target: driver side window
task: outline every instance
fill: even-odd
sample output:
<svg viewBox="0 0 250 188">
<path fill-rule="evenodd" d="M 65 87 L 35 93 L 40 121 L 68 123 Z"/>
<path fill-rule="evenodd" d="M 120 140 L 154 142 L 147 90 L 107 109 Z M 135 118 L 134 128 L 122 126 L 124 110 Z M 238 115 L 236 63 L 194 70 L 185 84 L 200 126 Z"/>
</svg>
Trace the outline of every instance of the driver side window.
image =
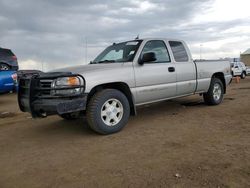
<svg viewBox="0 0 250 188">
<path fill-rule="evenodd" d="M 151 40 L 153 41 L 148 41 L 145 45 L 142 51 L 141 56 L 142 58 L 143 54 L 150 52 L 154 52 L 156 57 L 156 60 L 149 63 L 169 63 L 170 61 L 170 57 L 168 51 L 164 42 L 160 40 Z"/>
</svg>

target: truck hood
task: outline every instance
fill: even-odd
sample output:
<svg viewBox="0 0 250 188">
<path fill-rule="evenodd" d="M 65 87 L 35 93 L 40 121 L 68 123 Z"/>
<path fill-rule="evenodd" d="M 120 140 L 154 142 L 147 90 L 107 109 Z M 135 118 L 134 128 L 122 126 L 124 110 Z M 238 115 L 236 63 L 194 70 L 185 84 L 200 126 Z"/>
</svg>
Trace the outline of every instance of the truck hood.
<svg viewBox="0 0 250 188">
<path fill-rule="evenodd" d="M 57 69 L 50 71 L 51 72 L 72 72 L 74 74 L 82 74 L 92 72 L 98 72 L 102 70 L 103 71 L 111 69 L 121 68 L 122 67 L 124 63 L 107 63 L 105 64 L 92 64 L 82 65 L 78 66 L 68 67 Z"/>
<path fill-rule="evenodd" d="M 128 62 L 124 63 L 115 63 L 95 64 L 91 64 L 79 66 L 64 68 L 51 71 L 52 72 L 70 72 L 74 74 L 79 74 L 83 76 L 86 82 L 86 88 L 85 92 L 90 92 L 93 87 L 104 84 L 116 82 L 122 82 L 127 84 L 131 87 L 135 87 L 134 79 L 134 75 L 132 62 Z"/>
</svg>

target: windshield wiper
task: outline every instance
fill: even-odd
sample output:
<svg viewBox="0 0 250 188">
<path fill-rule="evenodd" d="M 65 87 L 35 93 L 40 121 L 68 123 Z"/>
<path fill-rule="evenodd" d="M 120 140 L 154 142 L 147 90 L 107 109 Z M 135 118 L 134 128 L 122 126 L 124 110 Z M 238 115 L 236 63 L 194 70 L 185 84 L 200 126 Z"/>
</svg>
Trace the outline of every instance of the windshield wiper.
<svg viewBox="0 0 250 188">
<path fill-rule="evenodd" d="M 91 62 L 90 63 L 90 64 L 94 64 L 103 63 L 113 63 L 117 61 L 113 60 L 101 60 L 103 61 L 93 62 L 95 61 Z"/>
</svg>

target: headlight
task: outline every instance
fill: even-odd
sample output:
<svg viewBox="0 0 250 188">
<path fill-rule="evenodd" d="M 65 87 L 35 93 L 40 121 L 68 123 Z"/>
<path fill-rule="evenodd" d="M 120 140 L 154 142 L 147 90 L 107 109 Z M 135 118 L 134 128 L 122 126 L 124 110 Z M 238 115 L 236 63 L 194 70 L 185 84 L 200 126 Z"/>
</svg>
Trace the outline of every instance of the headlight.
<svg viewBox="0 0 250 188">
<path fill-rule="evenodd" d="M 75 76 L 73 77 L 60 77 L 54 80 L 52 84 L 52 88 L 56 89 L 58 90 L 52 90 L 52 95 L 77 95 L 82 93 L 83 91 L 84 82 L 82 78 L 79 76 Z"/>
</svg>

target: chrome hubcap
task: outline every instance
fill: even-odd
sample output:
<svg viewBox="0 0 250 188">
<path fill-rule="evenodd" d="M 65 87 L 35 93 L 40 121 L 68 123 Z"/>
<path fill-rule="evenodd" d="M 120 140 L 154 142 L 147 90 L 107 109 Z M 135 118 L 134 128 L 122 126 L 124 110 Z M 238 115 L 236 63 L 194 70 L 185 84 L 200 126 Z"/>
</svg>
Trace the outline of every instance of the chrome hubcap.
<svg viewBox="0 0 250 188">
<path fill-rule="evenodd" d="M 123 116 L 123 106 L 119 100 L 113 98 L 108 100 L 103 104 L 103 105 L 101 109 L 101 117 L 103 122 L 108 126 L 114 126 L 120 122 Z"/>
<path fill-rule="evenodd" d="M 221 98 L 222 90 L 220 84 L 216 83 L 215 84 L 213 90 L 213 96 L 216 101 L 217 101 Z"/>
</svg>

